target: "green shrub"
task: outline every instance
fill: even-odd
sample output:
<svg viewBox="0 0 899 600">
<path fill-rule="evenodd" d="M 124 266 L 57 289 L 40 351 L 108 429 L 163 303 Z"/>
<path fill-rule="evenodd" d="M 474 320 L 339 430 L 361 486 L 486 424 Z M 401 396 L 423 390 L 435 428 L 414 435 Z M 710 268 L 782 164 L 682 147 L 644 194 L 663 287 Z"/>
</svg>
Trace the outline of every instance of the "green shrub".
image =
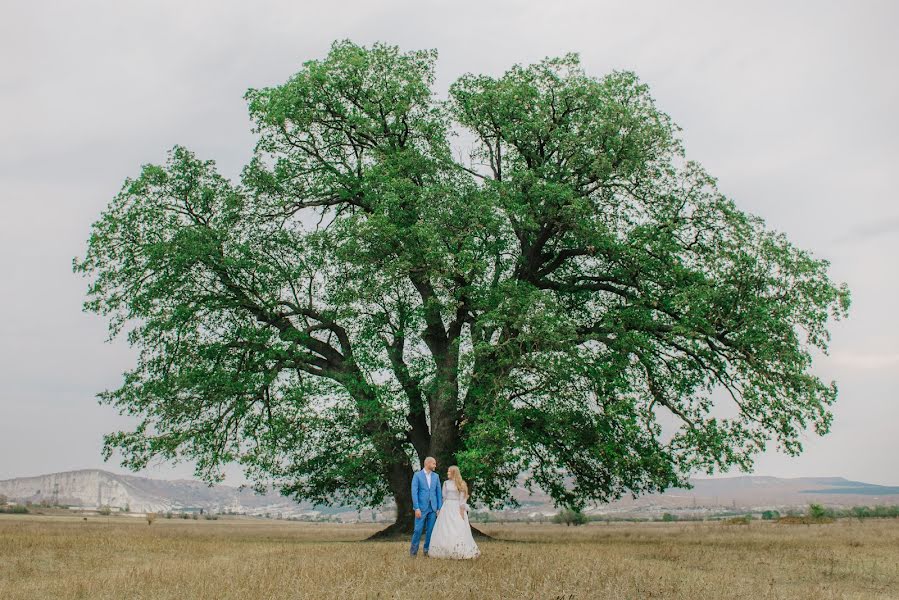
<svg viewBox="0 0 899 600">
<path fill-rule="evenodd" d="M 761 519 L 766 520 L 776 520 L 780 518 L 780 513 L 776 510 L 764 510 Z"/>
<path fill-rule="evenodd" d="M 899 517 L 899 506 L 875 506 L 873 510 L 873 516 L 878 517 Z"/>
<path fill-rule="evenodd" d="M 664 522 L 673 522 L 678 520 L 678 516 L 674 514 L 668 513 L 667 512 L 662 515 L 662 519 L 660 519 Z"/>
<path fill-rule="evenodd" d="M 783 524 L 787 525 L 796 524 L 813 525 L 833 523 L 835 518 L 829 517 L 821 517 L 817 518 L 808 516 L 783 516 L 775 522 L 779 524 Z"/>
<path fill-rule="evenodd" d="M 9 514 L 26 514 L 30 512 L 26 506 L 15 504 L 17 505 L 0 506 L 0 513 Z"/>
<path fill-rule="evenodd" d="M 856 506 L 851 508 L 851 515 L 860 519 L 867 518 L 871 516 L 871 511 L 868 507 L 864 506 Z"/>
<path fill-rule="evenodd" d="M 560 524 L 564 523 L 566 526 L 575 525 L 575 526 L 582 525 L 587 522 L 587 518 L 579 509 L 565 508 L 553 517 L 553 522 Z"/>
<path fill-rule="evenodd" d="M 109 516 L 111 513 L 111 507 L 108 505 L 103 505 L 98 508 L 98 513 L 101 515 L 105 516 Z"/>
</svg>

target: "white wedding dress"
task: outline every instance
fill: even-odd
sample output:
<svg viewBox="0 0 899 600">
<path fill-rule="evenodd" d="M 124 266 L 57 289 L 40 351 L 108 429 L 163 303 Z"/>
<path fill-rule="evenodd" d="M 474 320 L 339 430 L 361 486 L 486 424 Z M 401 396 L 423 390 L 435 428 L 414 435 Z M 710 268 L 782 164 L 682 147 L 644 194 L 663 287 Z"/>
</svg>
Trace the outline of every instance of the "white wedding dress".
<svg viewBox="0 0 899 600">
<path fill-rule="evenodd" d="M 432 532 L 429 550 L 429 557 L 440 558 L 471 559 L 479 556 L 480 552 L 473 538 L 469 521 L 467 499 L 460 493 L 453 480 L 445 480 L 442 489 L 443 505 L 438 515 Z M 460 515 L 460 506 L 463 510 Z"/>
</svg>

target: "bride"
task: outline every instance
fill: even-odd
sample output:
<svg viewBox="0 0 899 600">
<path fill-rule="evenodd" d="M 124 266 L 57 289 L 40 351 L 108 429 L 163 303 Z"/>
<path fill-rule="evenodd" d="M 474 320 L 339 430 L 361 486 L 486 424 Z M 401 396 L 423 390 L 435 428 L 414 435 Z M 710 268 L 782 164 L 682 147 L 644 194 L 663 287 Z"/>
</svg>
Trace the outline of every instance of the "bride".
<svg viewBox="0 0 899 600">
<path fill-rule="evenodd" d="M 473 538 L 468 517 L 468 486 L 462 478 L 458 466 L 449 466 L 442 490 L 443 504 L 437 518 L 432 533 L 429 551 L 429 557 L 446 558 L 466 559 L 479 557 L 480 552 Z"/>
</svg>

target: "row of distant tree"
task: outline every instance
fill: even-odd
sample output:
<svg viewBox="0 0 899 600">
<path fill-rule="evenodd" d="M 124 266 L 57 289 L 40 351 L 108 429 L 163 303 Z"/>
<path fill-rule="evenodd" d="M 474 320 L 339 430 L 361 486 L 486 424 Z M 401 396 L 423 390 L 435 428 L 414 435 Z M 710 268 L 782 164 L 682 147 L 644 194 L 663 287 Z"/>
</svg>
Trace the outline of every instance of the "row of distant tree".
<svg viewBox="0 0 899 600">
<path fill-rule="evenodd" d="M 776 521 L 784 517 L 805 517 L 813 521 L 840 518 L 899 518 L 899 505 L 857 506 L 843 509 L 826 507 L 822 505 L 812 503 L 805 511 L 791 510 L 782 513 L 777 510 L 771 509 L 754 514 L 729 511 L 703 516 L 689 515 L 685 516 L 665 512 L 660 517 L 643 519 L 632 517 L 624 518 L 605 515 L 586 515 L 580 510 L 568 508 L 563 509 L 551 517 L 552 523 L 578 526 L 591 521 L 660 521 L 664 522 L 716 520 L 734 518 L 747 522 L 758 518 L 768 521 Z M 471 520 L 475 522 L 489 522 L 491 518 L 488 513 L 472 513 Z M 538 521 L 542 522 L 546 519 L 541 515 Z"/>
</svg>

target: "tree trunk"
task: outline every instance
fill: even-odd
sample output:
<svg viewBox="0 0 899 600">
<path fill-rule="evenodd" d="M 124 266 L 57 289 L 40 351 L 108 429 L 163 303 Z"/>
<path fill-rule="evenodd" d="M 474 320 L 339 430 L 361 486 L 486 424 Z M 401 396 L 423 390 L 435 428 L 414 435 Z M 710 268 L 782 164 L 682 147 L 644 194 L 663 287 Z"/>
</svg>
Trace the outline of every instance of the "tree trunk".
<svg viewBox="0 0 899 600">
<path fill-rule="evenodd" d="M 446 479 L 446 473 L 449 466 L 457 464 L 455 455 L 458 449 L 458 432 L 453 413 L 443 409 L 432 414 L 430 453 L 438 462 L 437 470 L 442 479 Z"/>
<path fill-rule="evenodd" d="M 414 528 L 414 514 L 411 490 L 412 472 L 407 464 L 395 464 L 390 467 L 388 479 L 393 495 L 396 508 L 396 517 L 393 524 L 369 537 L 369 540 L 395 538 L 410 538 Z"/>
<path fill-rule="evenodd" d="M 435 391 L 429 400 L 430 416 L 430 445 L 429 454 L 438 461 L 437 471 L 444 480 L 449 466 L 456 464 L 456 453 L 458 449 L 458 405 L 459 401 L 458 374 L 458 365 L 455 352 L 450 352 L 438 370 L 438 379 Z"/>
</svg>

